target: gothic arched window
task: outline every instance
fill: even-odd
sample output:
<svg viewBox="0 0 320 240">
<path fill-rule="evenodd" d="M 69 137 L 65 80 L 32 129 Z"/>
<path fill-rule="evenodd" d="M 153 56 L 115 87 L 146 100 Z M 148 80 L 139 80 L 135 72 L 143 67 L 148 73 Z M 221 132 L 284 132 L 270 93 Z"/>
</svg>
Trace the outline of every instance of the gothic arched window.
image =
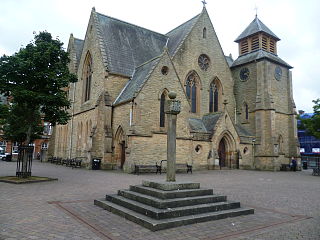
<svg viewBox="0 0 320 240">
<path fill-rule="evenodd" d="M 84 101 L 88 101 L 90 98 L 91 87 L 92 75 L 92 59 L 90 54 L 88 51 L 88 53 L 85 60 L 84 65 Z"/>
<path fill-rule="evenodd" d="M 191 100 L 191 112 L 195 113 L 198 111 L 199 85 L 199 81 L 197 78 L 196 74 L 193 72 L 192 72 L 187 76 L 186 83 L 186 93 L 189 100 Z"/>
<path fill-rule="evenodd" d="M 160 103 L 160 127 L 165 127 L 165 93 L 163 93 L 161 94 Z"/>
<path fill-rule="evenodd" d="M 209 112 L 216 112 L 218 111 L 219 99 L 219 90 L 217 84 L 214 82 L 213 81 L 210 85 L 209 96 Z"/>
</svg>

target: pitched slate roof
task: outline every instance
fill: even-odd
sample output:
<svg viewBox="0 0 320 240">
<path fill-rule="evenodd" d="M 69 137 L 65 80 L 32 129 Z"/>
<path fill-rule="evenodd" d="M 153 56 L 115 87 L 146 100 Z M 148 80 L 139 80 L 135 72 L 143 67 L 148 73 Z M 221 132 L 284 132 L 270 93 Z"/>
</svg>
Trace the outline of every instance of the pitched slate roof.
<svg viewBox="0 0 320 240">
<path fill-rule="evenodd" d="M 188 21 L 184 23 L 172 30 L 165 35 L 169 37 L 168 46 L 169 52 L 171 56 L 175 55 L 176 52 L 179 48 L 192 29 L 197 20 L 200 15 L 201 14 L 199 14 Z"/>
<path fill-rule="evenodd" d="M 291 66 L 280 58 L 274 54 L 267 52 L 263 50 L 259 49 L 259 50 L 254 51 L 244 55 L 239 56 L 233 63 L 231 67 L 239 66 L 244 64 L 258 60 L 266 59 L 270 59 L 269 60 L 284 66 L 284 67 L 291 68 L 293 67 Z"/>
<path fill-rule="evenodd" d="M 192 132 L 198 132 L 207 133 L 207 130 L 201 119 L 191 118 L 189 118 L 189 125 L 191 129 Z"/>
<path fill-rule="evenodd" d="M 195 132 L 209 133 L 213 133 L 213 130 L 216 125 L 216 124 L 218 121 L 218 120 L 222 114 L 223 113 L 210 113 L 212 114 L 207 114 L 202 117 L 202 119 L 190 118 L 189 121 L 189 125 L 192 131 Z"/>
<path fill-rule="evenodd" d="M 215 126 L 218 120 L 222 114 L 223 113 L 213 113 L 205 115 L 204 115 L 202 119 L 203 122 L 208 132 L 212 133 Z"/>
<path fill-rule="evenodd" d="M 249 131 L 248 131 L 239 124 L 236 124 L 235 126 L 237 131 L 240 137 L 241 136 L 255 136 Z"/>
<path fill-rule="evenodd" d="M 79 66 L 79 64 L 83 48 L 84 44 L 84 40 L 78 39 L 79 38 L 74 38 L 74 44 L 76 55 L 77 66 Z"/>
<path fill-rule="evenodd" d="M 98 13 L 96 13 L 99 32 L 105 52 L 107 56 L 107 64 L 108 69 L 111 73 L 115 73 L 127 76 L 131 76 L 136 67 L 161 54 L 166 43 L 168 37 L 164 35 L 146 29 L 120 20 Z"/>
<path fill-rule="evenodd" d="M 233 56 L 225 56 L 225 58 L 229 67 L 231 67 L 234 61 L 232 57 Z"/>
<path fill-rule="evenodd" d="M 257 16 L 255 18 L 249 25 L 238 37 L 235 41 L 235 42 L 239 42 L 241 40 L 254 34 L 259 32 L 263 32 L 273 37 L 277 40 L 280 40 L 270 29 L 259 20 Z"/>
<path fill-rule="evenodd" d="M 114 105 L 116 105 L 132 100 L 136 95 L 142 88 L 144 84 L 147 80 L 155 67 L 160 60 L 160 57 L 156 57 L 148 62 L 136 68 L 134 73 L 131 79 L 129 80 L 124 88 L 117 98 L 114 103 Z"/>
</svg>

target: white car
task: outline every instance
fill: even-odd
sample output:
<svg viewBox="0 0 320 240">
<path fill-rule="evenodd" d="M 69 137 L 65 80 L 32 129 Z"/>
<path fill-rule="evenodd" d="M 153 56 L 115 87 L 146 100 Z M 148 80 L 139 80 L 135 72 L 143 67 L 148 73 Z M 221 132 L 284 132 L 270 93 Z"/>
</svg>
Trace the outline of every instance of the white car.
<svg viewBox="0 0 320 240">
<path fill-rule="evenodd" d="M 6 160 L 7 155 L 11 155 L 8 153 L 2 153 L 1 151 L 0 155 L 0 159 L 3 161 L 7 161 Z"/>
</svg>

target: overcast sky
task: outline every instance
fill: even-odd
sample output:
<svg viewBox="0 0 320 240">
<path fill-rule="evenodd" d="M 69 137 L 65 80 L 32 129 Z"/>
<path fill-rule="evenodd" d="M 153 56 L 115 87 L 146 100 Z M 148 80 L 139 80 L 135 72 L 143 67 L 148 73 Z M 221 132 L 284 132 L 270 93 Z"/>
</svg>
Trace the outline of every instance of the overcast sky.
<svg viewBox="0 0 320 240">
<path fill-rule="evenodd" d="M 33 38 L 33 33 L 46 30 L 59 39 L 67 45 L 70 33 L 73 33 L 75 37 L 83 39 L 85 34 L 91 10 L 94 5 L 96 11 L 164 34 L 201 12 L 203 6 L 200 0 L 0 0 L 0 55 L 6 54 L 10 55 L 18 51 L 21 46 L 26 46 Z M 207 0 L 206 7 L 225 54 L 231 54 L 235 60 L 238 56 L 238 46 L 234 41 L 255 17 L 257 6 L 258 18 L 282 40 L 278 43 L 278 56 L 284 60 L 292 66 L 293 78 L 294 98 L 298 109 L 302 109 L 308 112 L 312 112 L 312 100 L 320 97 L 320 66 L 319 62 L 320 56 L 320 49 L 319 45 L 320 39 L 320 0 Z"/>
</svg>

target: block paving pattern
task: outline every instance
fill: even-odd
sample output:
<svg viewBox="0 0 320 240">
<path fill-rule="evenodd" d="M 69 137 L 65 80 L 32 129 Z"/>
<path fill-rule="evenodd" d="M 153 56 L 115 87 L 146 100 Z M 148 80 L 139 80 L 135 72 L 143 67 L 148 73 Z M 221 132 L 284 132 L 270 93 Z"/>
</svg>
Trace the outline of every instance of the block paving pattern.
<svg viewBox="0 0 320 240">
<path fill-rule="evenodd" d="M 131 239 L 163 240 L 174 239 L 203 240 L 224 239 L 259 240 L 282 239 L 305 239 L 316 240 L 320 239 L 320 178 L 311 175 L 311 170 L 306 170 L 299 172 L 270 172 L 235 170 L 209 171 L 196 172 L 192 174 L 178 174 L 177 178 L 182 181 L 191 181 L 200 182 L 202 187 L 213 188 L 215 193 L 227 195 L 229 200 L 240 201 L 244 206 L 255 207 L 255 214 L 245 216 L 189 225 L 171 229 L 153 232 L 125 219 L 93 205 L 93 199 L 104 198 L 105 194 L 111 194 L 116 193 L 118 189 L 126 189 L 129 185 L 140 184 L 143 179 L 163 179 L 165 175 L 146 174 L 137 176 L 115 171 L 90 171 L 82 169 L 73 169 L 35 161 L 33 167 L 33 175 L 39 176 L 58 177 L 59 181 L 32 184 L 16 185 L 5 183 L 0 183 L 0 240 L 25 239 L 110 239 L 114 240 Z M 15 163 L 5 162 L 0 161 L 0 176 L 15 175 Z"/>
</svg>

